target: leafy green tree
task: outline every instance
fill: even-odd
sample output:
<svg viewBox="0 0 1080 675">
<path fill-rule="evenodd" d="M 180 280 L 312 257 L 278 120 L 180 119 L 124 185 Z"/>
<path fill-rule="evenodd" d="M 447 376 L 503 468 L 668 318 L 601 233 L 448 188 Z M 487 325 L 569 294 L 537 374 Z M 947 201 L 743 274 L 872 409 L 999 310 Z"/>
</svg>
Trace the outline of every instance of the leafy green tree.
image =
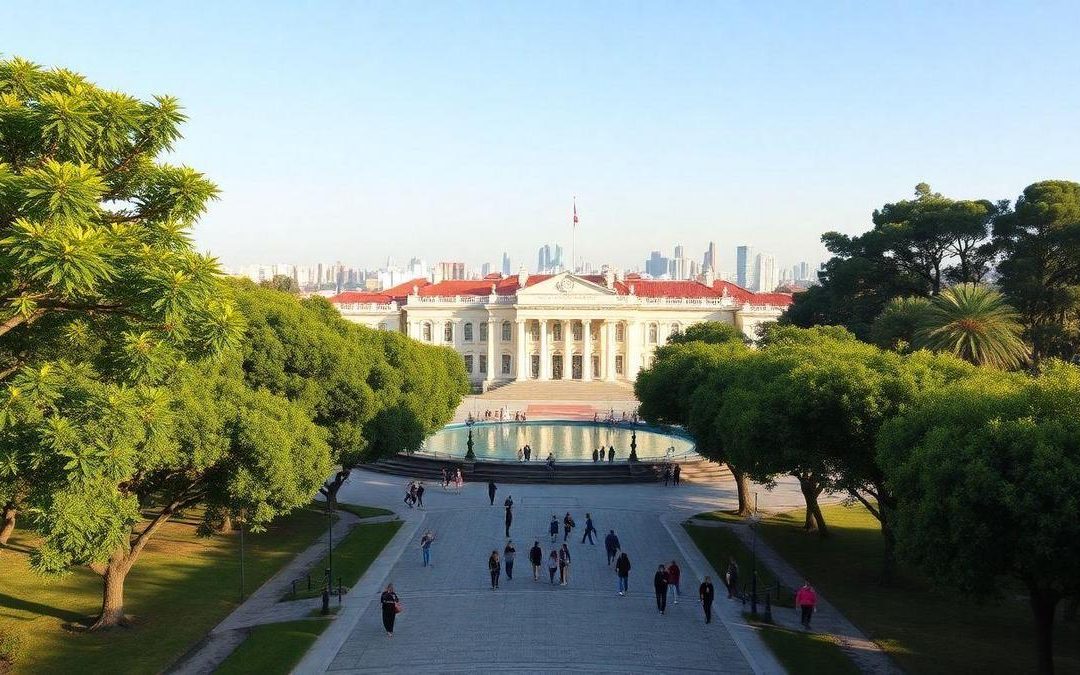
<svg viewBox="0 0 1080 675">
<path fill-rule="evenodd" d="M 24 369 L 9 389 L 3 408 L 11 417 L 26 417 L 39 439 L 27 448 L 38 480 L 29 498 L 35 526 L 44 539 L 32 556 L 32 564 L 43 573 L 61 574 L 76 566 L 86 566 L 102 576 L 102 609 L 91 629 L 108 628 L 124 622 L 124 587 L 127 576 L 152 536 L 175 515 L 201 504 L 207 514 L 243 510 L 252 528 L 258 529 L 277 515 L 308 502 L 330 469 L 330 452 L 321 429 L 312 424 L 302 408 L 280 397 L 244 386 L 238 357 L 216 366 L 181 365 L 161 387 L 129 387 L 100 382 L 86 366 L 66 366 L 45 370 Z"/>
<path fill-rule="evenodd" d="M 273 276 L 270 280 L 260 282 L 259 286 L 295 295 L 299 295 L 300 291 L 299 285 L 293 277 L 278 274 Z"/>
<path fill-rule="evenodd" d="M 870 329 L 869 342 L 883 348 L 904 353 L 914 348 L 916 335 L 925 319 L 929 299 L 921 297 L 900 297 L 889 301 L 882 312 L 874 321 Z"/>
<path fill-rule="evenodd" d="M 15 58 L 0 61 L 0 386 L 7 386 L 23 366 L 37 370 L 59 359 L 92 367 L 94 379 L 134 387 L 159 383 L 181 360 L 217 354 L 236 341 L 242 326 L 222 285 L 216 261 L 192 250 L 187 231 L 217 193 L 215 186 L 193 169 L 161 163 L 156 159 L 179 138 L 184 115 L 175 99 L 161 95 L 148 102 L 95 86 L 80 75 L 64 69 L 45 70 L 31 62 Z M 0 482 L 7 531 L 34 481 L 26 473 L 34 468 L 9 448 Z"/>
<path fill-rule="evenodd" d="M 1023 584 L 1029 594 L 1037 636 L 1037 667 L 1041 673 L 1053 672 L 1053 625 L 1059 600 L 1080 593 L 1080 452 L 1080 418 L 1076 414 L 1076 401 L 1080 399 L 1080 368 L 1056 364 L 1036 378 L 987 370 L 938 390 L 929 390 L 919 402 L 887 423 L 881 435 L 880 449 L 885 469 L 897 499 L 896 524 L 901 553 L 922 568 L 933 580 L 983 598 L 1009 593 L 1009 579 Z"/>
<path fill-rule="evenodd" d="M 685 330 L 673 333 L 667 340 L 667 344 L 684 344 L 692 342 L 701 342 L 709 344 L 722 344 L 730 342 L 737 342 L 749 345 L 750 341 L 745 334 L 733 325 L 715 321 L 705 321 L 688 326 Z"/>
<path fill-rule="evenodd" d="M 720 365 L 737 355 L 747 352 L 747 348 L 741 340 L 712 344 L 698 341 L 665 345 L 657 349 L 652 365 L 640 371 L 634 384 L 635 394 L 640 403 L 639 413 L 647 422 L 679 425 L 687 428 L 694 437 L 697 450 L 701 455 L 713 461 L 727 464 L 736 482 L 739 515 L 751 514 L 749 478 L 745 470 L 731 459 L 720 438 L 712 433 L 712 429 L 705 425 L 691 426 L 691 405 L 696 391 Z"/>
<path fill-rule="evenodd" d="M 974 364 L 1009 370 L 1021 367 L 1027 361 L 1028 349 L 1021 336 L 1022 330 L 1017 312 L 1007 304 L 1000 293 L 990 288 L 975 284 L 962 284 L 947 288 L 923 307 L 923 316 L 916 334 L 916 344 L 933 350 L 951 353 Z"/>
<path fill-rule="evenodd" d="M 1032 360 L 1037 365 L 1043 358 L 1058 357 L 1070 360 L 1080 355 L 1080 184 L 1068 181 L 1053 180 L 1034 183 L 1023 190 L 1012 211 L 1000 214 L 994 222 L 994 239 L 1004 254 L 997 268 L 999 275 L 998 284 L 1010 302 L 1020 313 L 1026 336 L 1032 345 Z"/>
</svg>

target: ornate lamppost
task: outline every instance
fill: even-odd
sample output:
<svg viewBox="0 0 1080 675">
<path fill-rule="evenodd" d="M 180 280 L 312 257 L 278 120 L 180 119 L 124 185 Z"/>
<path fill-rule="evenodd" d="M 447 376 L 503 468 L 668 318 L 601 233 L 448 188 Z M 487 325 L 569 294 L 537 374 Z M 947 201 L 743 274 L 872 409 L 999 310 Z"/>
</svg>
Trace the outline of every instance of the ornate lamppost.
<svg viewBox="0 0 1080 675">
<path fill-rule="evenodd" d="M 475 460 L 475 456 L 473 448 L 474 444 L 472 430 L 471 425 L 468 431 L 467 448 L 466 459 L 472 461 L 470 460 Z"/>
</svg>

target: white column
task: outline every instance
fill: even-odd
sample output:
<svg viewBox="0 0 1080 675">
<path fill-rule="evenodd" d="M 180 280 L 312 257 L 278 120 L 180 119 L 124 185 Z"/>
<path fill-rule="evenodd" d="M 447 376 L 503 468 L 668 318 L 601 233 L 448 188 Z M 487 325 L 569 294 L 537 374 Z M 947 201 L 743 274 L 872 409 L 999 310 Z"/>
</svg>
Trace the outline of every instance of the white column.
<svg viewBox="0 0 1080 675">
<path fill-rule="evenodd" d="M 547 320 L 543 319 L 538 319 L 540 342 L 540 357 L 539 380 L 549 380 L 551 376 L 551 362 L 547 331 Z"/>
<path fill-rule="evenodd" d="M 526 322 L 522 319 L 516 319 L 516 352 L 517 356 L 515 368 L 516 380 L 521 381 L 527 379 L 528 375 L 528 358 L 526 346 Z"/>
<path fill-rule="evenodd" d="M 564 352 L 562 380 L 572 380 L 572 361 L 573 343 L 572 320 L 563 320 L 563 332 Z"/>
<path fill-rule="evenodd" d="M 603 363 L 605 381 L 615 381 L 615 357 L 617 349 L 617 343 L 615 339 L 615 323 L 610 320 L 605 320 L 604 325 L 604 365 Z"/>
<path fill-rule="evenodd" d="M 582 373 L 584 381 L 591 381 L 593 376 L 592 371 L 592 355 L 591 320 L 582 320 L 583 334 L 583 369 Z"/>
<path fill-rule="evenodd" d="M 625 377 L 628 381 L 633 382 L 641 366 L 641 358 L 644 339 L 644 335 L 642 329 L 643 324 L 636 320 L 631 320 L 628 325 L 625 337 L 627 342 L 627 351 L 626 362 L 624 366 Z"/>
<path fill-rule="evenodd" d="M 497 367 L 496 363 L 497 353 L 496 351 L 497 323 L 494 319 L 488 319 L 487 326 L 487 366 L 486 381 L 493 382 L 496 378 Z"/>
</svg>

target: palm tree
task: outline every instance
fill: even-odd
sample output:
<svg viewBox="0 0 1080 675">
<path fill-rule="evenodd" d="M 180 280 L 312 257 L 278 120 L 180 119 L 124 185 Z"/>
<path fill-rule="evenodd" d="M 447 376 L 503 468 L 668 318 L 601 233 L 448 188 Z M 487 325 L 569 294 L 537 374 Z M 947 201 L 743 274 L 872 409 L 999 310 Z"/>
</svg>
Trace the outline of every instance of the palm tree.
<svg viewBox="0 0 1080 675">
<path fill-rule="evenodd" d="M 949 287 L 932 299 L 926 307 L 920 328 L 916 334 L 916 345 L 939 351 L 950 352 L 974 364 L 1009 370 L 1021 367 L 1029 358 L 1029 348 L 1021 337 L 1022 327 L 1017 313 L 997 290 L 979 284 L 968 283 Z"/>
<path fill-rule="evenodd" d="M 870 341 L 883 349 L 888 349 L 905 353 L 915 344 L 915 336 L 925 318 L 930 301 L 927 297 L 899 297 L 891 300 L 872 324 L 870 330 Z"/>
</svg>

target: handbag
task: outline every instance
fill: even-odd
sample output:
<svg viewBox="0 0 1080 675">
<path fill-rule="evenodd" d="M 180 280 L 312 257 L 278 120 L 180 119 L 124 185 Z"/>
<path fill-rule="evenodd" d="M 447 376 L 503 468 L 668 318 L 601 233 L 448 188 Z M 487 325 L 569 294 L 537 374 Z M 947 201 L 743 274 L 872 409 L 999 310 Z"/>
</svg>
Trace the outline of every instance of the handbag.
<svg viewBox="0 0 1080 675">
<path fill-rule="evenodd" d="M 395 614 L 401 613 L 404 609 L 402 604 L 399 600 L 394 603 L 394 610 Z"/>
</svg>

